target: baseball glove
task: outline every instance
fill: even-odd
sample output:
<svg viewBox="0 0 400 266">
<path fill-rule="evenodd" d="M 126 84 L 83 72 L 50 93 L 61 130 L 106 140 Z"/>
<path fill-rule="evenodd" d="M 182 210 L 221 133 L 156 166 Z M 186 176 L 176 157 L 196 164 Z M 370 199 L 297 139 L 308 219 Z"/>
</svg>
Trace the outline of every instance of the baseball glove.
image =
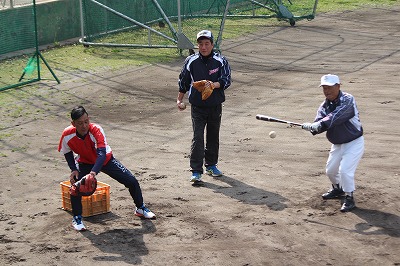
<svg viewBox="0 0 400 266">
<path fill-rule="evenodd" d="M 73 184 L 70 188 L 70 194 L 74 196 L 89 196 L 93 194 L 96 190 L 97 186 L 97 180 L 93 175 L 89 174 L 85 176 L 80 180 Z"/>
<path fill-rule="evenodd" d="M 213 82 L 206 80 L 202 80 L 194 82 L 193 83 L 193 87 L 200 92 L 201 92 L 202 96 L 202 100 L 205 100 L 209 98 L 213 91 L 215 87 L 214 88 Z"/>
</svg>

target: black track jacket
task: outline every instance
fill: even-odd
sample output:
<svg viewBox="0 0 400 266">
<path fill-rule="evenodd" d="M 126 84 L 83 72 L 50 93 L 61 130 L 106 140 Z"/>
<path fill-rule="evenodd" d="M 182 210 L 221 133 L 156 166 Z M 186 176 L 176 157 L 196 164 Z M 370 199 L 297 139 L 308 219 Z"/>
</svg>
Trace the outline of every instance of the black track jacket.
<svg viewBox="0 0 400 266">
<path fill-rule="evenodd" d="M 179 76 L 179 91 L 183 93 L 189 92 L 188 98 L 190 103 L 193 105 L 201 107 L 210 107 L 219 105 L 225 101 L 225 95 L 224 90 L 228 88 L 231 84 L 231 70 L 227 60 L 220 54 L 214 51 L 206 58 L 199 53 L 194 54 L 186 58 L 184 65 Z M 207 100 L 203 101 L 201 97 L 201 93 L 192 87 L 192 83 L 201 80 L 209 80 L 213 82 L 220 82 L 221 87 L 215 90 Z"/>
</svg>

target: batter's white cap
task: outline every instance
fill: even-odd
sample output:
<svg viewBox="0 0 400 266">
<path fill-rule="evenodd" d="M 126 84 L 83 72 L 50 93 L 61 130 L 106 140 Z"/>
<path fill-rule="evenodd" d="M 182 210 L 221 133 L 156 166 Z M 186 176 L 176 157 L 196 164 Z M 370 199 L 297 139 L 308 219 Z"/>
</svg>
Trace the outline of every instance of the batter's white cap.
<svg viewBox="0 0 400 266">
<path fill-rule="evenodd" d="M 200 37 L 201 38 L 203 37 L 209 39 L 213 44 L 213 36 L 211 31 L 207 30 L 203 30 L 197 33 L 197 39 L 198 41 Z"/>
<path fill-rule="evenodd" d="M 328 74 L 321 77 L 321 82 L 320 86 L 326 85 L 328 86 L 332 86 L 336 84 L 340 84 L 339 76 L 331 74 Z"/>
</svg>

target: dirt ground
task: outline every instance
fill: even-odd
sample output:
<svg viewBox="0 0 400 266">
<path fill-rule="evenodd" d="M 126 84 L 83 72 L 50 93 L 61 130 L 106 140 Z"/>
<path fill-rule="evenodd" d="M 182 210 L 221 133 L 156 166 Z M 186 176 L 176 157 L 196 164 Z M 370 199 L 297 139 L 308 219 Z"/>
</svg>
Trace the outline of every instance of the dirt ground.
<svg viewBox="0 0 400 266">
<path fill-rule="evenodd" d="M 294 28 L 285 24 L 275 27 L 265 27 L 254 33 L 235 40 L 224 40 L 222 48 L 232 67 L 233 84 L 227 93 L 223 111 L 219 167 L 225 174 L 217 179 L 204 175 L 205 187 L 193 187 L 189 181 L 189 152 L 192 134 L 189 107 L 180 113 L 175 105 L 178 75 L 184 59 L 170 64 L 134 67 L 115 73 L 90 73 L 65 79 L 59 85 L 52 81 L 41 82 L 41 95 L 33 94 L 23 100 L 15 99 L 15 103 L 29 110 L 38 110 L 33 115 L 10 119 L 11 106 L 2 106 L 0 204 L 0 265 L 297 265 L 400 265 L 400 207 L 399 184 L 400 127 L 397 123 L 400 99 L 398 90 L 400 66 L 400 6 L 389 8 L 372 8 L 340 13 L 320 14 L 313 21 L 299 21 Z M 86 218 L 87 231 L 82 233 L 72 230 L 70 213 L 61 209 L 60 182 L 68 179 L 68 169 L 63 156 L 56 151 L 61 132 L 69 123 L 68 113 L 77 103 L 85 105 L 93 121 L 102 125 L 116 157 L 135 173 L 141 185 L 146 203 L 158 215 L 156 220 L 143 220 L 133 215 L 134 206 L 127 189 L 104 174 L 99 174 L 99 180 L 111 186 L 111 212 Z M 340 75 L 343 90 L 353 94 L 356 98 L 365 132 L 366 150 L 356 174 L 356 209 L 349 213 L 340 213 L 340 200 L 323 201 L 320 195 L 331 186 L 323 171 L 330 146 L 323 133 L 316 136 L 298 128 L 255 120 L 256 114 L 264 114 L 298 122 L 311 122 L 323 97 L 319 84 L 320 76 L 329 73 Z M 278 136 L 272 140 L 267 134 L 274 129 Z M 29 86 L 22 89 L 29 96 Z"/>
</svg>

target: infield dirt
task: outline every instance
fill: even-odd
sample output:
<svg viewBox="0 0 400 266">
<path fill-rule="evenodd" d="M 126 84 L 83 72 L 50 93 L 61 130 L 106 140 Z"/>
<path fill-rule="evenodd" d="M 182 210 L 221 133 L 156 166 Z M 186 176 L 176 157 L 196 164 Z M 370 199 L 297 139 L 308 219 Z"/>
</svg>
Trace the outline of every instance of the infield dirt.
<svg viewBox="0 0 400 266">
<path fill-rule="evenodd" d="M 20 90 L 27 96 L 23 99 L 15 98 L 14 104 L 30 110 L 37 110 L 37 114 L 11 118 L 12 106 L 2 106 L 0 204 L 0 265 L 298 265 L 400 265 L 399 131 L 400 29 L 400 7 L 370 8 L 350 12 L 319 14 L 313 21 L 299 21 L 294 28 L 287 25 L 263 27 L 255 33 L 233 40 L 224 40 L 222 50 L 232 66 L 233 84 L 226 92 L 227 98 L 223 110 L 219 167 L 225 173 L 221 178 L 203 176 L 205 187 L 193 187 L 189 181 L 189 153 L 192 134 L 189 106 L 181 112 L 176 106 L 177 81 L 184 57 L 170 64 L 134 67 L 115 72 L 75 74 L 58 85 L 51 81 L 40 83 L 39 94 L 30 94 L 29 85 Z M 111 212 L 84 219 L 88 232 L 74 232 L 71 226 L 71 214 L 61 209 L 60 182 L 68 179 L 68 169 L 63 157 L 57 150 L 60 133 L 70 123 L 68 115 L 74 104 L 83 104 L 87 109 L 92 121 L 102 125 L 115 156 L 134 172 L 140 182 L 146 203 L 157 216 L 157 220 L 142 220 L 134 215 L 134 206 L 127 189 L 104 174 L 97 177 L 111 186 Z M 340 213 L 340 200 L 323 201 L 320 195 L 331 186 L 323 171 L 330 146 L 323 134 L 315 136 L 299 128 L 256 120 L 256 114 L 264 114 L 299 123 L 312 121 L 323 98 L 319 83 L 322 74 L 333 73 L 340 76 L 343 90 L 355 95 L 364 129 L 366 149 L 356 174 L 356 209 L 349 213 Z M 269 131 L 277 132 L 277 138 L 268 138 Z"/>
</svg>

